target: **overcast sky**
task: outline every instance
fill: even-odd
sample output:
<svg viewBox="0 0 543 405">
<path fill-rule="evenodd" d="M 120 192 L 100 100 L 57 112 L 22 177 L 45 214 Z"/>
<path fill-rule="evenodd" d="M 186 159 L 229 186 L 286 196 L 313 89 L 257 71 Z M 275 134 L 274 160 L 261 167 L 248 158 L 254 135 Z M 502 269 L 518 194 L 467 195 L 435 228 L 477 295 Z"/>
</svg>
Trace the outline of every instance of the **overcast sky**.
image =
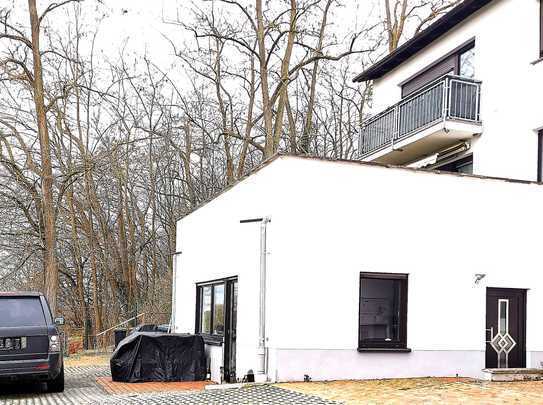
<svg viewBox="0 0 543 405">
<path fill-rule="evenodd" d="M 166 71 L 170 71 L 175 60 L 172 47 L 165 36 L 169 38 L 181 49 L 183 42 L 189 40 L 189 34 L 177 25 L 169 24 L 164 21 L 179 19 L 184 20 L 190 15 L 187 9 L 192 2 L 188 0 L 102 0 L 104 5 L 100 5 L 94 0 L 87 0 L 82 3 L 85 28 L 89 31 L 95 31 L 98 24 L 98 35 L 95 47 L 97 55 L 110 60 L 116 59 L 123 48 L 126 56 L 147 54 L 153 62 Z M 338 38 L 344 38 L 346 31 L 351 31 L 371 23 L 378 15 L 378 0 L 342 0 L 343 7 L 333 7 L 333 13 L 330 17 L 328 31 L 336 33 Z M 27 0 L 0 0 L 0 7 L 12 9 L 15 19 L 28 27 Z M 56 29 L 62 28 L 62 22 L 67 20 L 68 9 L 57 9 L 49 22 Z M 54 0 L 38 0 L 38 9 L 42 11 Z M 246 0 L 248 4 L 254 5 L 254 0 Z M 348 41 L 344 41 L 342 48 L 348 45 Z M 284 1 L 280 2 L 284 8 Z"/>
<path fill-rule="evenodd" d="M 110 15 L 103 21 L 100 30 L 100 47 L 109 53 L 117 51 L 124 41 L 128 41 L 128 49 L 146 50 L 155 59 L 163 59 L 165 63 L 172 52 L 170 44 L 164 39 L 165 35 L 172 39 L 178 44 L 182 43 L 186 34 L 180 27 L 165 23 L 164 20 L 183 19 L 187 12 L 186 8 L 190 1 L 182 0 L 104 0 Z M 352 28 L 366 23 L 370 14 L 372 19 L 377 15 L 376 0 L 343 0 L 344 7 L 334 9 L 336 14 L 330 21 L 331 25 L 330 29 L 340 33 L 348 27 Z M 251 5 L 255 1 L 248 1 Z"/>
</svg>

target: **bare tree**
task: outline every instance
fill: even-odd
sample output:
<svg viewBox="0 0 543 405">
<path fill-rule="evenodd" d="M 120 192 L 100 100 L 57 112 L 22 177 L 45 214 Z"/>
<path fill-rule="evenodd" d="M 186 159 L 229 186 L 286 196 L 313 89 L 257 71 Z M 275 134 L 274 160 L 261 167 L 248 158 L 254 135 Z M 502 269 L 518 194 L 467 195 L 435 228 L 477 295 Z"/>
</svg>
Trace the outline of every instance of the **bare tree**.
<svg viewBox="0 0 543 405">
<path fill-rule="evenodd" d="M 74 0 L 48 3 L 40 15 L 35 0 L 28 0 L 30 23 L 13 10 L 0 9 L 0 163 L 0 215 L 7 220 L 0 222 L 0 283 L 2 287 L 45 290 L 51 305 L 66 316 L 68 327 L 81 331 L 87 346 L 92 342 L 92 336 L 141 311 L 168 312 L 177 221 L 227 186 L 235 183 L 261 162 L 279 152 L 314 155 L 337 159 L 357 158 L 357 136 L 371 98 L 371 85 L 352 85 L 351 78 L 382 49 L 380 38 L 374 39 L 375 24 L 346 30 L 341 35 L 332 27 L 342 4 L 337 0 L 288 0 L 280 2 L 223 0 L 193 2 L 185 19 L 172 21 L 192 37 L 184 43 L 169 39 L 175 54 L 175 69 L 165 70 L 155 64 L 150 56 L 121 48 L 118 56 L 104 60 L 95 49 L 98 25 L 82 24 L 85 3 Z M 416 8 L 415 1 L 390 1 L 389 24 L 395 44 L 417 29 L 408 20 L 424 27 L 428 17 L 443 11 L 436 0 Z M 61 24 L 51 18 L 55 10 L 64 10 L 66 23 Z"/>
<path fill-rule="evenodd" d="M 42 61 L 42 52 L 40 48 L 41 24 L 48 15 L 56 9 L 65 5 L 80 0 L 68 0 L 61 3 L 54 3 L 50 5 L 39 16 L 35 0 L 28 0 L 28 11 L 31 35 L 30 40 L 22 30 L 9 22 L 9 12 L 5 9 L 0 15 L 0 22 L 3 26 L 3 33 L 0 33 L 0 39 L 15 42 L 29 49 L 32 54 L 32 67 L 28 66 L 25 53 L 25 59 L 7 58 L 0 60 L 0 65 L 6 66 L 13 65 L 23 70 L 19 77 L 24 79 L 32 88 L 40 151 L 40 166 L 38 170 L 41 183 L 41 194 L 39 200 L 39 205 L 41 220 L 43 226 L 44 286 L 45 294 L 54 313 L 56 309 L 58 282 L 58 271 L 55 253 L 56 236 L 55 219 L 55 205 L 53 193 L 53 174 L 51 158 L 51 151 L 47 119 L 47 107 L 45 101 Z"/>
<path fill-rule="evenodd" d="M 399 45 L 402 39 L 407 36 L 412 32 L 411 36 L 418 34 L 421 31 L 430 23 L 464 0 L 383 0 L 385 11 L 385 19 L 384 17 L 385 30 L 387 35 L 389 52 L 393 52 Z M 412 22 L 414 25 L 414 29 L 407 33 L 408 27 Z"/>
<path fill-rule="evenodd" d="M 319 79 L 319 70 L 322 64 L 337 64 L 353 55 L 365 55 L 378 45 L 363 42 L 370 28 L 351 33 L 342 47 L 333 35 L 327 35 L 326 29 L 332 8 L 340 5 L 336 0 L 316 1 L 289 1 L 287 6 L 273 5 L 256 0 L 252 7 L 236 1 L 222 0 L 203 7 L 199 4 L 192 5 L 193 21 L 173 21 L 193 34 L 195 41 L 193 55 L 186 49 L 182 52 L 171 42 L 177 55 L 182 59 L 196 80 L 201 79 L 213 82 L 216 89 L 216 98 L 222 121 L 229 115 L 228 126 L 222 125 L 222 135 L 233 139 L 224 145 L 227 164 L 228 183 L 232 183 L 234 171 L 238 177 L 244 172 L 245 162 L 249 148 L 261 155 L 261 159 L 267 159 L 280 150 L 288 149 L 295 153 L 311 153 L 310 148 L 316 90 L 322 83 Z M 293 113 L 290 92 L 301 82 L 311 95 L 309 101 L 303 103 L 305 109 L 303 126 L 298 125 Z M 225 83 L 240 82 L 238 88 L 246 89 L 245 94 L 232 94 Z M 201 56 L 206 53 L 213 56 L 213 65 L 202 60 Z M 234 103 L 227 102 L 229 109 L 225 112 L 223 99 L 230 100 L 240 100 L 234 108 Z M 237 171 L 232 170 L 233 156 L 239 156 Z M 317 18 L 320 22 L 320 28 L 316 33 L 311 26 Z M 312 80 L 307 84 L 304 78 L 309 71 Z M 260 94 L 259 104 L 255 94 L 256 88 Z M 206 46 L 201 45 L 203 40 L 209 41 Z M 239 149 L 244 152 L 234 154 Z"/>
</svg>

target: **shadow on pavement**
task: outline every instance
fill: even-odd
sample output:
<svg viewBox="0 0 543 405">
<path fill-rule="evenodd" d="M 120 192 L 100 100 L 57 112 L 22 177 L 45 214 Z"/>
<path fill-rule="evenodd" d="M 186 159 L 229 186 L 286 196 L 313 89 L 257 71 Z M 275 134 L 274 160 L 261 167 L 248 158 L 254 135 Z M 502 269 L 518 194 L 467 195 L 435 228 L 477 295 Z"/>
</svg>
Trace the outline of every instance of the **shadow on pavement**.
<svg viewBox="0 0 543 405">
<path fill-rule="evenodd" d="M 38 382 L 18 382 L 16 383 L 0 383 L 0 398 L 5 395 L 22 395 L 35 394 L 46 393 L 46 384 Z"/>
</svg>

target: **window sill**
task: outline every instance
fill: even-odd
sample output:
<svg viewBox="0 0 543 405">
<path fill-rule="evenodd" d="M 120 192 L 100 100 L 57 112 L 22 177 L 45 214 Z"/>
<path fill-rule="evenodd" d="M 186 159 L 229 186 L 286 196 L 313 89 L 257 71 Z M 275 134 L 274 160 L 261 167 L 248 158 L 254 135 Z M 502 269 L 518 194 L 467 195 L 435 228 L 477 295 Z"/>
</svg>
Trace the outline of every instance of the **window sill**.
<svg viewBox="0 0 543 405">
<path fill-rule="evenodd" d="M 408 348 L 358 348 L 357 351 L 363 353 L 410 353 L 412 349 Z"/>
</svg>

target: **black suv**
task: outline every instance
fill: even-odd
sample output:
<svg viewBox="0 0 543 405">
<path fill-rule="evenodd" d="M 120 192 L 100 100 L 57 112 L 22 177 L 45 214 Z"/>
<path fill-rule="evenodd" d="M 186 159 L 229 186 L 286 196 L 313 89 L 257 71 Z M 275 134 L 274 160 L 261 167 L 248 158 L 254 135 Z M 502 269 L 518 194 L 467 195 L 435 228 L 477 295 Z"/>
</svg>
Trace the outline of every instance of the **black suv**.
<svg viewBox="0 0 543 405">
<path fill-rule="evenodd" d="M 46 298 L 40 293 L 6 293 L 0 292 L 0 382 L 29 380 L 40 381 L 46 381 L 48 392 L 62 392 L 64 388 L 64 371 L 60 337 L 57 328 L 57 324 L 61 326 L 64 322 L 63 318 L 53 319 Z"/>
</svg>

